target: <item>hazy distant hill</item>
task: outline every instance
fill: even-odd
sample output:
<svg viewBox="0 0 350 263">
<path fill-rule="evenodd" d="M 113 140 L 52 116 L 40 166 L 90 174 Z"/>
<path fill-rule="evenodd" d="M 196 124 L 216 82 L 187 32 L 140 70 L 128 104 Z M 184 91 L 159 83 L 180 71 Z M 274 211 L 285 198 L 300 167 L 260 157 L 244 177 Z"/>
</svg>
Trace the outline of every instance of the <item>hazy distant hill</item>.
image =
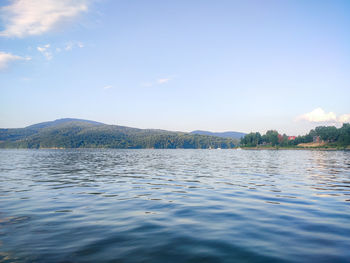
<svg viewBox="0 0 350 263">
<path fill-rule="evenodd" d="M 0 148 L 220 148 L 233 148 L 235 143 L 233 139 L 179 132 L 151 129 L 140 129 L 122 126 L 110 125 L 92 121 L 76 119 L 61 119 L 53 121 L 35 124 L 25 128 L 11 129 L 0 129 Z"/>
<path fill-rule="evenodd" d="M 215 136 L 225 138 L 229 138 L 236 139 L 238 140 L 246 135 L 246 133 L 237 132 L 233 131 L 221 132 L 212 132 L 208 131 L 196 130 L 197 131 L 192 131 L 191 134 L 195 134 L 211 136 Z"/>
<path fill-rule="evenodd" d="M 103 123 L 88 120 L 69 118 L 61 118 L 63 119 L 59 119 L 52 121 L 44 122 L 36 124 L 26 127 L 27 128 L 32 129 L 49 127 L 54 126 L 56 126 L 60 124 L 71 122 L 76 122 L 93 124 L 98 125 L 103 125 Z"/>
</svg>

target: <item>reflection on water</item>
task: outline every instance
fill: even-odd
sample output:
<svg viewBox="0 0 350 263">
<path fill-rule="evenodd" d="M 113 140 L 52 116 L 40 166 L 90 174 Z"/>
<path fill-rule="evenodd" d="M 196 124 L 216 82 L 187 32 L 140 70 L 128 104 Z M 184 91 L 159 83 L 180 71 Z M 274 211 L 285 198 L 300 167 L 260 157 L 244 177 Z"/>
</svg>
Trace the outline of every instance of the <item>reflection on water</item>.
<svg viewBox="0 0 350 263">
<path fill-rule="evenodd" d="M 350 152 L 303 151 L 167 150 L 0 150 L 0 261 L 5 262 L 317 262 L 350 262 Z"/>
</svg>

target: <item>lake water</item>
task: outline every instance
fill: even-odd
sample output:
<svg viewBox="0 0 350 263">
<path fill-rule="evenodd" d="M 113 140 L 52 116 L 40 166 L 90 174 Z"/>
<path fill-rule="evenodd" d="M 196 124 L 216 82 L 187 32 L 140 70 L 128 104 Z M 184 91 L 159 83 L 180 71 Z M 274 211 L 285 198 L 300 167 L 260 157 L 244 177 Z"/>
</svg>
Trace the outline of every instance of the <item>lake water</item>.
<svg viewBox="0 0 350 263">
<path fill-rule="evenodd" d="M 264 151 L 208 150 L 0 150 L 0 262 L 208 262 L 350 262 L 350 151 L 332 151 L 270 150 Z"/>
</svg>

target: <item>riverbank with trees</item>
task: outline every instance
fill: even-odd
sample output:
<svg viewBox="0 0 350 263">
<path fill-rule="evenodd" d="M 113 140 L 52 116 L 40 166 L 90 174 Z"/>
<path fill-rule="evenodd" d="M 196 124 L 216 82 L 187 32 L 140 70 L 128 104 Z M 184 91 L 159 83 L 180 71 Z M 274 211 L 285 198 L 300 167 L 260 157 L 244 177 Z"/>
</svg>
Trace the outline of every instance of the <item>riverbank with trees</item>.
<svg viewBox="0 0 350 263">
<path fill-rule="evenodd" d="M 274 149 L 279 148 L 283 149 L 298 148 L 335 149 L 349 149 L 350 145 L 350 123 L 344 123 L 340 129 L 334 126 L 319 126 L 314 129 L 310 130 L 308 134 L 301 136 L 288 136 L 285 134 L 280 134 L 275 130 L 269 130 L 263 136 L 258 132 L 252 132 L 246 135 L 241 139 L 240 143 L 240 147 L 248 149 L 248 148 L 269 149 L 269 148 Z"/>
</svg>

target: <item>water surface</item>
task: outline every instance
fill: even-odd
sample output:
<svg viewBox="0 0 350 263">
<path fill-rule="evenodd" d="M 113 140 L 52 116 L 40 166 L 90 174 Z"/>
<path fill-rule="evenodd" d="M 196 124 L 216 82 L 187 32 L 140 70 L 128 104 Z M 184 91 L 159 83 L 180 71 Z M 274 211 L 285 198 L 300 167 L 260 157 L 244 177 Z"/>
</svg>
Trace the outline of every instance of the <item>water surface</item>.
<svg viewBox="0 0 350 263">
<path fill-rule="evenodd" d="M 257 262 L 350 262 L 350 151 L 271 151 L 201 150 L 0 150 L 0 262 Z"/>
</svg>

